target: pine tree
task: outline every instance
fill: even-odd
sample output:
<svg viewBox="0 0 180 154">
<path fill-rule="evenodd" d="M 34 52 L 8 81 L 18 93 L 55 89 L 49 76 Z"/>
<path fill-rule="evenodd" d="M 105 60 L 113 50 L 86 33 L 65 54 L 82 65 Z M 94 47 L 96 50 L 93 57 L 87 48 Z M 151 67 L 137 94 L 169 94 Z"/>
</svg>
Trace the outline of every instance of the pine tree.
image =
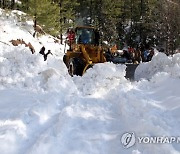
<svg viewBox="0 0 180 154">
<path fill-rule="evenodd" d="M 36 25 L 36 22 L 42 26 L 43 26 L 44 31 L 55 36 L 62 35 L 69 26 L 72 25 L 74 18 L 75 14 L 74 10 L 75 10 L 74 6 L 76 5 L 76 0 L 71 1 L 69 0 L 28 0 L 28 2 L 24 0 L 22 0 L 22 8 L 23 8 L 25 12 L 29 13 L 29 14 L 34 16 L 34 20 Z"/>
<path fill-rule="evenodd" d="M 20 6 L 18 3 L 18 8 L 23 11 L 26 12 L 28 11 L 29 7 L 29 0 L 20 0 L 21 2 Z"/>
<path fill-rule="evenodd" d="M 121 4 L 122 6 L 121 0 L 79 0 L 78 2 L 80 3 L 79 7 L 77 9 L 77 13 L 82 20 L 84 25 L 91 25 L 95 27 L 101 31 L 103 35 L 103 39 L 108 41 L 110 42 L 114 42 L 117 40 L 118 34 L 117 36 L 117 31 L 116 24 L 118 23 L 119 17 L 121 13 Z"/>
<path fill-rule="evenodd" d="M 15 5 L 15 0 L 11 0 L 11 9 L 14 9 Z"/>
<path fill-rule="evenodd" d="M 37 23 L 44 27 L 44 30 L 49 33 L 55 35 L 60 35 L 62 38 L 62 34 L 70 27 L 76 25 L 90 25 L 95 27 L 101 31 L 103 35 L 102 39 L 107 41 L 111 43 L 117 43 L 121 42 L 121 46 L 123 45 L 122 42 L 126 42 L 128 45 L 136 47 L 138 43 L 153 45 L 159 45 L 165 42 L 167 51 L 172 51 L 179 46 L 180 36 L 179 28 L 180 16 L 180 12 L 178 11 L 180 6 L 178 2 L 180 0 L 172 0 L 170 1 L 164 0 L 101 0 L 22 0 L 22 7 L 25 11 L 30 13 L 32 15 L 36 16 Z"/>
<path fill-rule="evenodd" d="M 62 34 L 70 27 L 74 26 L 75 14 L 75 10 L 77 5 L 78 6 L 77 0 L 57 0 L 54 2 L 58 3 L 59 1 L 59 30 L 61 41 L 61 45 L 62 43 Z"/>
<path fill-rule="evenodd" d="M 180 7 L 178 3 L 178 0 L 170 1 L 169 1 L 162 0 L 158 1 L 156 6 L 154 9 L 154 13 L 151 18 L 155 19 L 151 22 L 154 26 L 154 34 L 156 37 L 156 44 L 162 48 L 166 50 L 164 51 L 168 54 L 173 54 L 176 48 L 178 48 L 180 45 L 179 38 L 180 40 L 180 28 L 179 30 L 180 22 L 180 12 L 177 10 L 180 10 Z"/>
<path fill-rule="evenodd" d="M 124 0 L 123 2 L 122 12 L 122 16 L 119 18 L 121 19 L 119 23 L 118 27 L 121 32 L 119 35 L 123 35 L 124 36 L 120 37 L 125 43 L 131 46 L 135 47 L 141 42 L 145 43 L 144 44 L 148 41 L 146 40 L 151 40 L 153 35 L 152 36 L 153 25 L 151 24 L 152 18 L 152 11 L 154 8 L 156 4 L 156 0 Z M 147 42 L 153 44 L 153 41 L 149 42 Z"/>
<path fill-rule="evenodd" d="M 102 10 L 102 18 L 103 16 L 102 20 L 103 30 L 105 32 L 105 36 L 108 41 L 112 43 L 113 43 L 117 42 L 118 38 L 117 24 L 118 24 L 121 14 L 122 13 L 121 10 L 122 5 L 121 0 L 114 0 L 108 1 L 110 0 L 105 0 L 103 1 Z"/>
</svg>

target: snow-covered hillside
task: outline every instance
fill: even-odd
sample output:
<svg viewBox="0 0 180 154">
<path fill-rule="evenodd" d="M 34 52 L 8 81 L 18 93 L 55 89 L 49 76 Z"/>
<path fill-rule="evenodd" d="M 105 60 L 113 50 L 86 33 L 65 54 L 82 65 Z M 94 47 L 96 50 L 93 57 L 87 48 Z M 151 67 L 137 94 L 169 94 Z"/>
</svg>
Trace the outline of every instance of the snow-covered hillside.
<svg viewBox="0 0 180 154">
<path fill-rule="evenodd" d="M 43 36 L 37 39 L 32 37 L 32 21 L 23 22 L 19 22 L 16 13 L 20 16 L 23 12 L 14 11 L 10 13 L 0 10 L 0 151 L 4 154 L 89 154 L 172 154 L 180 153 L 180 143 L 166 144 L 141 144 L 137 143 L 128 149 L 124 148 L 121 142 L 121 136 L 126 132 L 134 132 L 138 136 L 180 136 L 180 54 L 169 57 L 161 53 L 156 55 L 151 62 L 139 65 L 136 71 L 135 76 L 137 81 L 131 82 L 124 78 L 125 72 L 125 66 L 109 63 L 97 64 L 91 69 L 89 69 L 83 77 L 70 77 L 62 60 L 64 47 L 58 44 L 49 36 Z M 25 45 L 13 46 L 9 41 L 13 39 L 22 39 L 26 42 L 31 42 L 36 51 L 34 55 Z M 54 54 L 49 56 L 46 62 L 38 52 L 43 45 Z"/>
</svg>

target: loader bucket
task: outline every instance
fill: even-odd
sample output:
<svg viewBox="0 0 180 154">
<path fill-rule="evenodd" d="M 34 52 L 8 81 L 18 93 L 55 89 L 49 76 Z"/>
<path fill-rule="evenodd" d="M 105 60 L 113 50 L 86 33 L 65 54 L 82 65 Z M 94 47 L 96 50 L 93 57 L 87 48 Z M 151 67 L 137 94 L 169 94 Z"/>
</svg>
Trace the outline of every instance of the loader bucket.
<svg viewBox="0 0 180 154">
<path fill-rule="evenodd" d="M 86 65 L 83 71 L 82 75 L 84 75 L 84 74 L 87 70 L 88 69 L 93 67 L 93 64 L 86 64 Z"/>
<path fill-rule="evenodd" d="M 126 66 L 126 73 L 125 77 L 130 80 L 133 81 L 134 80 L 134 76 L 135 72 L 136 69 L 139 64 L 126 64 L 127 68 Z"/>
</svg>

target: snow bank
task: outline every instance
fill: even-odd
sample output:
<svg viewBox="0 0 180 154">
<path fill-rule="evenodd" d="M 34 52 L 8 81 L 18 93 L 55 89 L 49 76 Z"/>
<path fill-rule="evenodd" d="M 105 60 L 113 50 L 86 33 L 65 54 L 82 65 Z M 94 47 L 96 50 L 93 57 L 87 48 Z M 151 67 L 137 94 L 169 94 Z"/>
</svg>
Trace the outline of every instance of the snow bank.
<svg viewBox="0 0 180 154">
<path fill-rule="evenodd" d="M 2 46 L 1 47 L 2 52 L 0 54 L 0 82 L 1 88 L 6 87 L 11 87 L 28 88 L 40 90 L 41 88 L 45 90 L 49 90 L 56 89 L 55 87 L 59 88 L 60 84 L 64 87 L 66 87 L 68 83 L 66 78 L 70 78 L 67 73 L 67 70 L 63 63 L 60 59 L 52 58 L 54 57 L 49 57 L 48 61 L 44 61 L 42 55 L 38 54 L 32 55 L 29 49 L 22 46 L 14 47 L 8 47 L 8 50 L 6 50 L 6 47 Z M 54 79 L 55 83 L 52 83 Z"/>
<path fill-rule="evenodd" d="M 53 42 L 53 38 L 49 36 L 43 36 L 37 39 L 32 37 L 31 33 L 33 32 L 33 28 L 31 22 L 25 22 L 22 26 L 22 20 L 18 21 L 18 19 L 25 15 L 23 12 L 15 10 L 11 12 L 0 10 L 2 15 L 0 18 L 4 22 L 0 22 L 0 48 L 0 88 L 7 87 L 13 87 L 33 89 L 40 90 L 58 90 L 62 88 L 67 88 L 73 84 L 67 81 L 67 79 L 70 78 L 67 73 L 67 70 L 65 66 L 62 61 L 62 58 L 56 57 L 56 55 L 63 55 L 63 50 L 62 46 L 58 44 Z M 24 46 L 25 45 L 13 46 L 9 41 L 13 39 L 23 39 L 26 43 L 30 42 L 34 47 L 36 51 L 32 56 L 30 49 Z M 48 60 L 46 61 L 43 60 L 43 56 L 39 54 L 40 48 L 44 45 L 46 49 L 46 52 L 49 48 L 53 54 L 48 56 Z"/>
<path fill-rule="evenodd" d="M 141 63 L 137 68 L 135 72 L 135 79 L 138 80 L 142 79 L 143 78 L 147 79 L 151 79 L 154 75 L 158 73 L 165 72 L 171 76 L 172 77 L 179 78 L 180 76 L 180 55 L 179 53 L 174 55 L 171 57 L 166 56 L 164 53 L 158 53 L 158 54 L 154 56 L 150 62 L 146 63 Z"/>
<path fill-rule="evenodd" d="M 0 20 L 4 22 L 0 22 L 0 32 L 1 30 L 0 40 L 2 45 L 4 43 L 10 45 L 12 44 L 8 41 L 13 40 L 22 39 L 27 43 L 31 43 L 35 49 L 36 52 L 38 53 L 43 45 L 46 49 L 45 51 L 46 53 L 49 49 L 55 55 L 62 56 L 64 51 L 64 45 L 59 45 L 58 43 L 54 43 L 54 39 L 53 36 L 48 35 L 42 36 L 38 38 L 34 38 L 32 35 L 34 31 L 32 19 L 22 12 L 17 10 L 15 10 L 11 12 L 6 10 L 7 11 L 5 11 L 1 9 L 0 12 L 1 13 Z"/>
<path fill-rule="evenodd" d="M 125 76 L 125 70 L 126 66 L 124 65 L 116 65 L 112 63 L 101 63 L 93 66 L 93 68 L 91 68 L 82 76 L 84 77 L 74 77 L 73 79 L 76 85 L 81 93 L 87 95 L 96 94 L 100 91 L 103 92 L 99 95 L 104 95 L 102 94 L 108 92 L 108 90 L 114 89 L 116 86 L 127 81 L 124 76 Z"/>
</svg>

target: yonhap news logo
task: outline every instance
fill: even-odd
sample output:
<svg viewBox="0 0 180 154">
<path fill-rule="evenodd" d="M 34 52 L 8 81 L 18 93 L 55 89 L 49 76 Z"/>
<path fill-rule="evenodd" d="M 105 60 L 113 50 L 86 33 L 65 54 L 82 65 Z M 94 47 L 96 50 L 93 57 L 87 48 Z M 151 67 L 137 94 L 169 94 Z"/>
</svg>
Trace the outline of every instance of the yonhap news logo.
<svg viewBox="0 0 180 154">
<path fill-rule="evenodd" d="M 174 144 L 172 143 L 180 144 L 180 136 L 177 137 L 173 136 L 143 136 L 139 137 L 141 136 L 136 136 L 134 132 L 127 132 L 122 135 L 120 140 L 124 148 L 129 148 L 135 145 L 135 143 L 142 144 Z"/>
<path fill-rule="evenodd" d="M 124 133 L 121 138 L 121 142 L 124 148 L 128 148 L 132 147 L 135 143 L 136 142 L 135 133 L 133 132 L 126 132 L 128 133 Z"/>
</svg>

